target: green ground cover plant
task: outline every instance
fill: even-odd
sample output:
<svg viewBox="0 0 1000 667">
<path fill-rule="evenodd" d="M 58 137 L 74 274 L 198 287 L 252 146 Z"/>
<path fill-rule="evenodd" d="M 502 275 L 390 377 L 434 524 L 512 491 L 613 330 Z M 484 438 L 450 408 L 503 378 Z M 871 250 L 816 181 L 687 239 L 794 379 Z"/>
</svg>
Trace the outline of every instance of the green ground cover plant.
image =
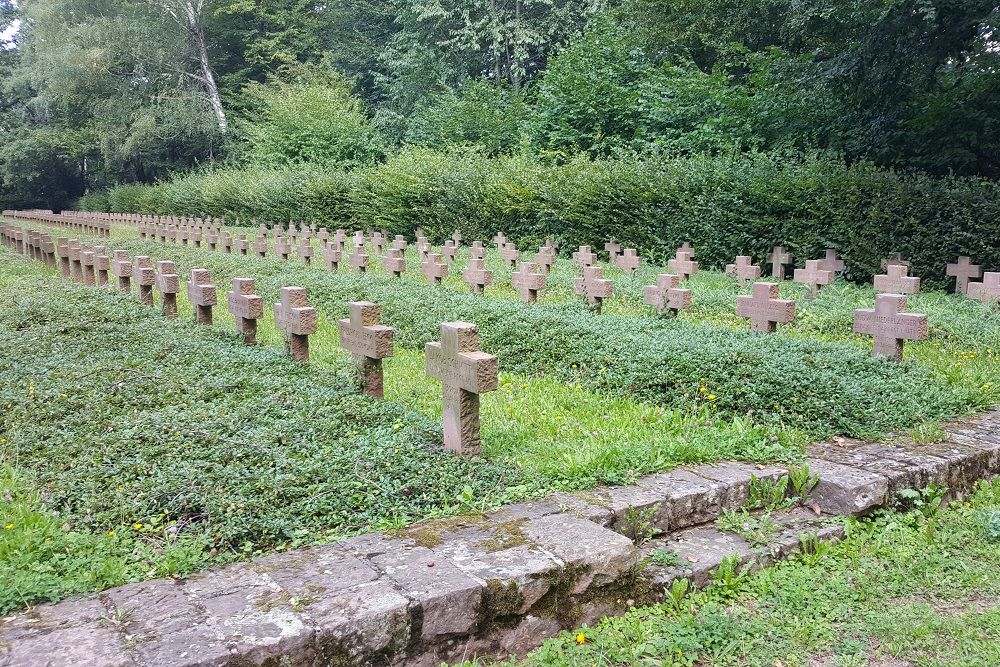
<svg viewBox="0 0 1000 667">
<path fill-rule="evenodd" d="M 1000 563 L 998 533 L 990 528 L 1000 508 L 1000 479 L 981 483 L 968 500 L 935 510 L 936 531 L 927 531 L 928 515 L 919 509 L 881 512 L 871 519 L 847 521 L 847 538 L 837 545 L 807 544 L 799 556 L 750 576 L 741 576 L 738 568 L 699 591 L 676 585 L 665 604 L 635 609 L 622 617 L 604 619 L 594 628 L 585 627 L 549 641 L 522 661 L 498 663 L 512 667 L 578 667 L 732 665 L 770 667 L 918 665 L 922 667 L 983 667 L 1000 663 L 1000 580 L 993 575 Z"/>
<path fill-rule="evenodd" d="M 245 257 L 133 239 L 114 240 L 114 247 L 175 261 L 181 274 L 196 266 L 209 269 L 217 286 L 226 286 L 234 276 L 254 276 L 261 294 L 273 301 L 282 285 L 296 284 L 309 288 L 310 302 L 329 320 L 345 316 L 347 302 L 362 299 L 381 303 L 384 322 L 398 329 L 398 346 L 420 351 L 426 342 L 437 339 L 441 321 L 474 321 L 480 328 L 484 349 L 499 356 L 504 371 L 527 376 L 548 375 L 598 392 L 630 397 L 651 405 L 694 412 L 705 404 L 725 417 L 752 417 L 755 424 L 788 427 L 817 438 L 835 434 L 871 437 L 926 421 L 951 417 L 995 404 L 1000 386 L 1000 316 L 983 305 L 947 295 L 926 295 L 933 322 L 930 341 L 906 346 L 914 362 L 896 365 L 869 358 L 870 342 L 850 333 L 854 308 L 872 304 L 873 291 L 845 285 L 822 291 L 818 300 L 806 302 L 802 286 L 786 284 L 787 296 L 798 297 L 802 323 L 785 335 L 755 336 L 733 313 L 738 288 L 732 279 L 706 272 L 695 277 L 695 301 L 704 300 L 703 307 L 674 321 L 655 317 L 641 303 L 641 284 L 653 282 L 657 268 L 648 266 L 636 277 L 617 276 L 620 296 L 597 318 L 568 289 L 576 269 L 567 261 L 551 278 L 554 293 L 530 308 L 514 301 L 514 292 L 504 285 L 496 290 L 500 298 L 482 298 L 468 293 L 454 269 L 444 289 L 420 283 L 415 256 L 410 257 L 409 279 L 397 282 L 376 267 L 363 276 L 272 258 Z M 510 274 L 493 259 L 496 283 L 506 285 Z M 914 298 L 914 311 L 925 304 L 923 295 Z"/>
</svg>

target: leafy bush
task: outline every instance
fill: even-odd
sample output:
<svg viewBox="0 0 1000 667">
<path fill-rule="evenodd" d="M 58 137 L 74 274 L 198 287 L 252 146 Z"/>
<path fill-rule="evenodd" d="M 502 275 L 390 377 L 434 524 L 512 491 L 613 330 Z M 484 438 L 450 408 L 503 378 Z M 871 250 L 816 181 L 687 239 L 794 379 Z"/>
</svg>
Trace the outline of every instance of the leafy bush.
<svg viewBox="0 0 1000 667">
<path fill-rule="evenodd" d="M 249 145 L 247 158 L 254 164 L 279 165 L 307 163 L 318 165 L 351 167 L 371 163 L 380 157 L 383 151 L 381 139 L 365 113 L 360 100 L 353 95 L 353 86 L 346 77 L 331 70 L 321 74 L 315 73 L 307 74 L 290 83 L 275 81 L 268 84 L 250 84 L 247 89 L 247 96 L 255 110 L 252 121 L 247 123 L 245 129 Z"/>
<path fill-rule="evenodd" d="M 192 175 L 150 187 L 126 186 L 112 190 L 107 198 L 112 211 L 224 217 L 277 223 L 293 219 L 332 227 L 383 228 L 391 234 L 410 234 L 419 225 L 438 243 L 459 228 L 467 239 L 487 239 L 500 229 L 524 249 L 552 234 L 561 242 L 564 253 L 582 244 L 599 245 L 612 236 L 661 266 L 683 240 L 693 242 L 703 267 L 720 267 L 740 253 L 762 262 L 773 245 L 784 244 L 796 255 L 799 266 L 828 247 L 837 248 L 848 264 L 847 278 L 866 283 L 879 269 L 880 259 L 896 251 L 907 254 L 928 288 L 946 286 L 945 264 L 959 255 L 971 255 L 986 267 L 1000 267 L 1000 246 L 993 241 L 1000 233 L 1000 184 L 989 180 L 899 173 L 861 162 L 847 166 L 836 156 L 766 153 L 744 155 L 605 160 L 576 158 L 555 166 L 521 154 L 491 159 L 470 149 L 445 152 L 417 149 L 400 152 L 384 163 L 357 170 L 223 170 Z"/>
</svg>

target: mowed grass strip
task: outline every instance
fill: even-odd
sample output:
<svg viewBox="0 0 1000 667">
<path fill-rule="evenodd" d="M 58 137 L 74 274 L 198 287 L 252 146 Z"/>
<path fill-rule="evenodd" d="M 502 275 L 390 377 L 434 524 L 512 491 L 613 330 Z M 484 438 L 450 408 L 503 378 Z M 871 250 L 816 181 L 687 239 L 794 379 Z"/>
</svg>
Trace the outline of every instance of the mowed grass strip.
<svg viewBox="0 0 1000 667">
<path fill-rule="evenodd" d="M 866 666 L 985 667 L 1000 664 L 1000 579 L 994 575 L 1000 566 L 1000 481 L 983 482 L 969 500 L 939 509 L 931 503 L 919 509 L 883 512 L 870 519 L 848 521 L 848 538 L 835 546 L 807 543 L 799 556 L 750 576 L 730 567 L 701 592 L 675 584 L 665 604 L 638 608 L 621 617 L 603 619 L 595 628 L 584 627 L 549 641 L 523 660 L 491 664 L 509 667 L 623 667 L 641 665 L 688 667 L 700 665 L 763 667 Z"/>
<path fill-rule="evenodd" d="M 428 286 L 415 279 L 393 280 L 377 267 L 365 275 L 327 272 L 323 266 L 304 267 L 298 260 L 246 257 L 150 241 L 112 239 L 110 244 L 136 254 L 173 259 L 182 275 L 195 266 L 209 269 L 217 286 L 224 288 L 234 276 L 255 277 L 262 295 L 273 301 L 282 285 L 296 284 L 309 288 L 311 303 L 327 318 L 344 317 L 348 300 L 370 300 L 381 304 L 384 322 L 399 329 L 398 346 L 420 351 L 426 342 L 437 338 L 441 321 L 464 320 L 479 324 L 484 349 L 499 356 L 503 370 L 526 376 L 542 374 L 597 392 L 634 398 L 646 404 L 695 413 L 705 393 L 715 396 L 713 403 L 720 416 L 751 418 L 754 423 L 798 430 L 815 439 L 835 434 L 877 438 L 889 431 L 956 416 L 994 405 L 1000 398 L 1000 367 L 997 342 L 1000 317 L 988 307 L 957 297 L 940 294 L 915 297 L 913 311 L 927 304 L 932 324 L 930 341 L 907 345 L 909 362 L 899 366 L 870 358 L 870 340 L 850 333 L 854 307 L 871 305 L 873 292 L 846 284 L 823 290 L 817 300 L 799 302 L 802 325 L 772 336 L 755 335 L 733 315 L 735 295 L 741 289 L 723 275 L 704 271 L 691 283 L 704 307 L 673 321 L 635 312 L 595 316 L 578 300 L 525 305 L 496 296 L 508 287 L 493 289 L 485 298 L 468 294 L 463 286 Z M 642 283 L 650 281 L 656 269 L 647 266 L 650 276 L 619 277 L 621 300 L 636 302 Z M 570 280 L 576 271 L 565 259 L 551 280 Z M 791 297 L 802 286 L 783 285 Z M 494 282 L 503 283 L 506 275 L 498 272 Z M 417 272 L 415 260 L 411 259 L 410 274 Z"/>
</svg>

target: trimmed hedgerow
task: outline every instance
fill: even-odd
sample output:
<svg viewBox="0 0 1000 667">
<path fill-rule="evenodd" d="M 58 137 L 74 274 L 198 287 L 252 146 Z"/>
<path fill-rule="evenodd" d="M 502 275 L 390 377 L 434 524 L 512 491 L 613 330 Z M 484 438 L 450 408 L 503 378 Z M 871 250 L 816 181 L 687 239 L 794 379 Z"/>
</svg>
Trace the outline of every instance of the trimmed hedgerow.
<svg viewBox="0 0 1000 667">
<path fill-rule="evenodd" d="M 583 244 L 597 245 L 612 236 L 661 264 L 684 239 L 696 245 L 703 266 L 719 266 L 741 253 L 760 261 L 775 244 L 788 246 L 801 262 L 829 246 L 838 248 L 848 263 L 848 278 L 866 283 L 878 269 L 881 258 L 896 251 L 910 255 L 914 270 L 930 286 L 946 285 L 945 263 L 964 253 L 991 267 L 1000 266 L 1000 246 L 993 241 L 1000 233 L 1000 185 L 993 181 L 971 178 L 943 178 L 886 170 L 864 162 L 847 166 L 837 157 L 778 153 L 591 161 L 584 158 L 553 165 L 525 155 L 491 158 L 472 152 L 439 152 L 415 149 L 401 152 L 381 164 L 353 171 L 245 169 L 198 173 L 150 187 L 124 186 L 83 204 L 106 204 L 112 211 L 223 217 L 229 219 L 282 222 L 292 219 L 335 227 L 380 227 L 393 234 L 409 234 L 419 225 L 437 242 L 459 228 L 466 238 L 489 238 L 499 229 L 523 247 L 532 247 L 551 233 L 568 249 Z"/>
<path fill-rule="evenodd" d="M 479 326 L 484 349 L 499 356 L 505 371 L 530 375 L 541 373 L 662 406 L 691 407 L 700 402 L 700 387 L 707 387 L 724 415 L 752 415 L 760 422 L 787 425 L 819 437 L 836 433 L 866 437 L 931 419 L 954 416 L 988 404 L 991 395 L 948 381 L 916 362 L 898 365 L 871 358 L 869 353 L 855 345 L 807 337 L 761 336 L 748 331 L 641 316 L 595 316 L 577 303 L 523 305 L 410 282 L 395 281 L 377 270 L 367 274 L 333 273 L 277 259 L 244 257 L 135 239 L 114 244 L 133 253 L 173 259 L 182 273 L 196 266 L 209 269 L 217 286 L 227 285 L 234 276 L 249 275 L 256 279 L 259 293 L 275 300 L 282 285 L 307 286 L 311 303 L 329 320 L 345 316 L 348 301 L 367 300 L 381 303 L 384 322 L 397 328 L 396 344 L 417 350 L 438 337 L 441 321 L 468 320 Z"/>
</svg>

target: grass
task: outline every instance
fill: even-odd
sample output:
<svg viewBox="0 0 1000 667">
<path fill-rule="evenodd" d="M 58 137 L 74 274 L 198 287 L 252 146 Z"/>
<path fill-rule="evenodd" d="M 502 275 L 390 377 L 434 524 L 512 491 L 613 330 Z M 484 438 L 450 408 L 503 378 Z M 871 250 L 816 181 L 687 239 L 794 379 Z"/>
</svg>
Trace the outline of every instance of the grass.
<svg viewBox="0 0 1000 667">
<path fill-rule="evenodd" d="M 846 539 L 835 546 L 815 545 L 791 560 L 749 576 L 723 577 L 699 592 L 676 587 L 666 604 L 634 609 L 623 617 L 603 619 L 595 628 L 584 627 L 549 641 L 523 660 L 500 663 L 509 667 L 579 667 L 731 665 L 758 667 L 864 666 L 983 667 L 1000 664 L 1000 580 L 994 575 L 1000 563 L 1000 479 L 981 485 L 968 501 L 934 511 L 885 511 L 870 519 L 849 521 Z M 937 523 L 935 531 L 926 530 L 929 520 Z"/>
</svg>

